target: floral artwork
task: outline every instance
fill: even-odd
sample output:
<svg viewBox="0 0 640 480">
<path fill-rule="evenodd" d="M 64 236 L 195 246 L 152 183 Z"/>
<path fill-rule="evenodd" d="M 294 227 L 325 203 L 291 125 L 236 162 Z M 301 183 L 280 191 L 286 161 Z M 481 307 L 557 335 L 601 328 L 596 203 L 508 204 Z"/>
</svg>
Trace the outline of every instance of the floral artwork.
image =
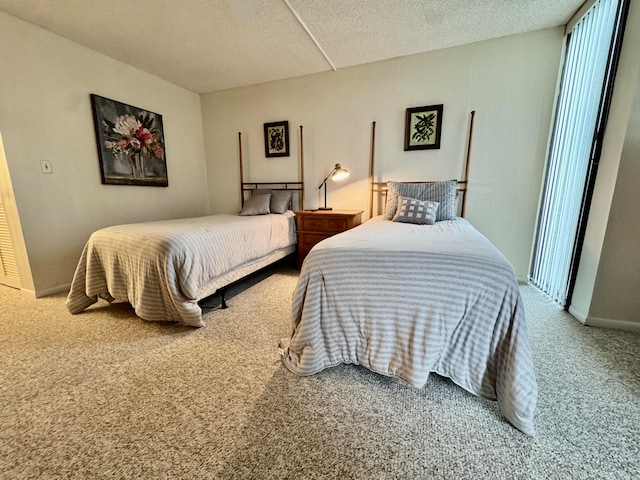
<svg viewBox="0 0 640 480">
<path fill-rule="evenodd" d="M 103 184 L 159 186 L 168 186 L 163 127 L 161 115 L 96 95 L 92 93 L 91 97 Z"/>
<path fill-rule="evenodd" d="M 289 156 L 289 144 L 288 121 L 282 121 L 280 122 L 264 123 L 264 130 L 265 152 L 265 157 L 278 157 Z"/>
<path fill-rule="evenodd" d="M 405 139 L 404 150 L 440 149 L 440 145 L 443 109 L 443 104 L 437 105 L 409 108 L 406 109 L 405 127 Z"/>
</svg>

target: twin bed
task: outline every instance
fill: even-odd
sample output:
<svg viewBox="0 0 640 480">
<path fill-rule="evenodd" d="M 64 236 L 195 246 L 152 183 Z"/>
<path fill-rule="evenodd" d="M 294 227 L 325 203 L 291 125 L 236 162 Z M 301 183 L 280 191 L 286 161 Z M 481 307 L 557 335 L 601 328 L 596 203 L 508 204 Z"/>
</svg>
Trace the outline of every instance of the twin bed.
<svg viewBox="0 0 640 480">
<path fill-rule="evenodd" d="M 512 266 L 490 241 L 463 218 L 455 217 L 424 224 L 393 220 L 394 215 L 378 216 L 353 229 L 320 242 L 309 252 L 302 266 L 292 303 L 293 332 L 291 338 L 281 343 L 280 349 L 286 368 L 299 375 L 311 375 L 338 364 L 357 364 L 381 374 L 399 378 L 417 388 L 423 388 L 432 372 L 448 378 L 469 392 L 498 402 L 501 412 L 513 425 L 526 434 L 535 435 L 534 414 L 537 397 L 537 388 L 520 292 Z M 405 184 L 411 190 L 421 184 Z"/>
<path fill-rule="evenodd" d="M 370 220 L 359 226 L 319 242 L 306 256 L 292 300 L 292 335 L 279 345 L 284 365 L 297 375 L 312 375 L 338 364 L 358 364 L 383 375 L 396 377 L 417 388 L 423 388 L 431 373 L 441 374 L 471 393 L 496 401 L 502 413 L 511 424 L 527 435 L 535 435 L 534 416 L 537 399 L 537 386 L 526 326 L 524 308 L 513 267 L 500 251 L 464 218 L 470 147 L 474 112 L 472 112 L 464 180 L 436 182 L 374 182 L 374 161 L 375 121 L 372 132 Z M 373 216 L 374 196 L 375 192 L 383 194 L 384 215 Z M 460 217 L 457 198 L 461 196 Z"/>
<path fill-rule="evenodd" d="M 73 314 L 79 313 L 102 298 L 108 301 L 125 301 L 130 303 L 138 316 L 146 320 L 176 322 L 195 327 L 204 326 L 200 301 L 218 292 L 222 295 L 221 306 L 226 309 L 224 291 L 229 285 L 294 253 L 297 245 L 294 206 L 303 207 L 304 181 L 280 182 L 245 182 L 243 178 L 241 137 L 238 133 L 240 173 L 240 188 L 242 209 L 238 215 L 220 214 L 201 217 L 111 226 L 92 233 L 81 254 L 66 302 L 67 309 Z M 299 175 L 303 176 L 302 155 Z"/>
<path fill-rule="evenodd" d="M 502 413 L 518 430 L 533 436 L 537 388 L 520 293 L 512 266 L 502 254 L 464 218 L 457 216 L 458 186 L 465 195 L 466 182 L 373 182 L 373 152 L 371 170 L 371 208 L 373 212 L 373 192 L 383 192 L 385 211 L 360 226 L 317 243 L 304 260 L 292 300 L 292 335 L 279 347 L 285 367 L 297 375 L 312 375 L 337 364 L 357 364 L 384 375 L 393 376 L 421 389 L 432 372 L 446 377 L 471 393 L 497 401 Z M 112 227 L 93 233 L 82 254 L 67 302 L 70 311 L 77 314 L 102 296 L 130 301 L 140 317 L 149 320 L 173 320 L 194 326 L 203 326 L 198 301 L 240 278 L 295 251 L 294 213 L 286 209 L 283 213 L 244 216 L 220 215 L 202 218 Z M 259 184 L 241 184 L 242 198 L 248 189 L 256 199 L 263 195 Z M 302 182 L 293 182 L 295 189 L 303 192 Z M 273 242 L 259 242 L 261 235 Z"/>
</svg>

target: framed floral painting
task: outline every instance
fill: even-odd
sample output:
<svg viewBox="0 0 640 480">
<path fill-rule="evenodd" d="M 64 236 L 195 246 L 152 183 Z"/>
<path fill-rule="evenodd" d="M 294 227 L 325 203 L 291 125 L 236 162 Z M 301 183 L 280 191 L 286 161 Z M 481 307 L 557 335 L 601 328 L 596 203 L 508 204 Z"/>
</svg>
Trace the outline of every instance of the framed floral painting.
<svg viewBox="0 0 640 480">
<path fill-rule="evenodd" d="M 281 122 L 264 123 L 265 157 L 280 157 L 289 156 L 289 138 L 288 121 L 279 121 Z"/>
<path fill-rule="evenodd" d="M 168 186 L 162 115 L 96 95 L 90 94 L 91 99 L 102 180 L 102 184 L 157 186 Z"/>
<path fill-rule="evenodd" d="M 443 113 L 443 104 L 436 105 L 408 108 L 406 109 L 404 151 L 410 150 L 439 149 L 440 145 Z"/>
</svg>

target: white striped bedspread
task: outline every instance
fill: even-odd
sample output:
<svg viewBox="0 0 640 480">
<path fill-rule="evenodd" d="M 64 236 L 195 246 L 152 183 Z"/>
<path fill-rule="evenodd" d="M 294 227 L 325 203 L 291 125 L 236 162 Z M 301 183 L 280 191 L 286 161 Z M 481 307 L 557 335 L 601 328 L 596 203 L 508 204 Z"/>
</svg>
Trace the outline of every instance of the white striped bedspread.
<svg viewBox="0 0 640 480">
<path fill-rule="evenodd" d="M 129 301 L 140 318 L 156 321 L 174 321 L 196 327 L 203 326 L 202 312 L 197 302 L 201 300 L 202 286 L 233 269 L 296 243 L 294 212 L 288 211 L 284 214 L 272 214 L 253 216 L 222 214 L 193 218 L 113 226 L 96 231 L 91 235 L 82 252 L 65 305 L 72 314 L 79 313 L 97 301 L 97 296 L 107 294 L 119 301 Z"/>
<path fill-rule="evenodd" d="M 439 222 L 432 226 L 398 223 L 376 217 L 358 227 L 326 239 L 316 245 L 305 259 L 293 297 L 292 310 L 293 332 L 291 338 L 281 343 L 280 350 L 286 367 L 298 375 L 311 375 L 338 364 L 358 364 L 380 374 L 397 377 L 417 388 L 423 388 L 431 371 L 448 378 L 471 393 L 497 401 L 502 414 L 517 428 L 528 435 L 535 435 L 534 414 L 537 398 L 537 388 L 521 296 L 512 266 L 499 250 L 464 218 Z"/>
</svg>

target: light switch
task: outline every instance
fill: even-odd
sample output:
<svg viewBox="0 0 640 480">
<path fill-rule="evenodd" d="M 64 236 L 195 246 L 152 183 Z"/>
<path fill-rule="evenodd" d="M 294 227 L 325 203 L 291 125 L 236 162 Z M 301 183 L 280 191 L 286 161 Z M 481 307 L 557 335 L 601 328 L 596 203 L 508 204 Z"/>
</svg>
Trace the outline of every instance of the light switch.
<svg viewBox="0 0 640 480">
<path fill-rule="evenodd" d="M 52 173 L 52 167 L 51 162 L 46 160 L 42 160 L 41 163 L 41 172 L 44 173 L 48 173 L 48 174 Z"/>
</svg>

